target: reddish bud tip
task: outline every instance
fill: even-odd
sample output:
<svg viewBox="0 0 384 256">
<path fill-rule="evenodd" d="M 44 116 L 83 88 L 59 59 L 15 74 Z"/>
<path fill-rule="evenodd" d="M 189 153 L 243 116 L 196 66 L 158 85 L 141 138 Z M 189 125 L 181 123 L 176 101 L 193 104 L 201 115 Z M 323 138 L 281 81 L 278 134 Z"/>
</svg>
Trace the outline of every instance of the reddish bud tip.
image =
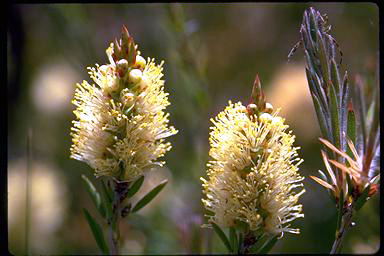
<svg viewBox="0 0 384 256">
<path fill-rule="evenodd" d="M 261 85 L 260 80 L 258 74 L 256 74 L 256 75 L 253 86 L 252 91 L 252 95 L 251 93 L 249 104 L 256 103 L 257 103 L 258 97 L 259 99 L 261 89 Z"/>
<path fill-rule="evenodd" d="M 352 105 L 352 100 L 350 100 L 348 104 L 348 111 L 354 112 L 353 103 Z"/>
<path fill-rule="evenodd" d="M 255 84 L 259 84 L 257 85 L 260 86 L 260 81 L 258 73 L 257 72 L 255 79 Z"/>
<path fill-rule="evenodd" d="M 247 109 L 249 114 L 254 114 L 258 115 L 259 113 L 264 111 L 266 106 L 266 101 L 264 93 L 261 88 L 261 84 L 258 73 L 256 75 L 253 86 L 252 91 L 248 105 Z M 250 104 L 254 105 L 254 106 L 253 110 L 249 109 Z"/>
</svg>

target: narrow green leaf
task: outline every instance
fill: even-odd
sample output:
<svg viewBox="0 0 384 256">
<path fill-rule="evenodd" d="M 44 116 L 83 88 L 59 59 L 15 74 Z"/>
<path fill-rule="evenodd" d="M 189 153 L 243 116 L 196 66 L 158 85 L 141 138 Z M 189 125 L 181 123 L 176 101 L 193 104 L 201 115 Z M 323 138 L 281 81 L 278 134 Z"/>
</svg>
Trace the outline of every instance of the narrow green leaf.
<svg viewBox="0 0 384 256">
<path fill-rule="evenodd" d="M 350 103 L 351 99 L 350 92 L 350 88 L 348 82 L 347 75 L 347 71 L 345 74 L 343 83 L 342 88 L 341 98 L 340 111 L 340 133 L 343 137 L 346 133 L 347 135 L 348 123 L 348 104 Z M 347 150 L 347 146 L 346 139 L 344 138 L 340 140 L 342 141 L 340 146 L 341 150 L 345 152 Z"/>
<path fill-rule="evenodd" d="M 102 196 L 104 200 L 103 200 L 105 204 L 106 212 L 106 219 L 109 220 L 113 214 L 112 213 L 112 208 L 113 196 L 111 192 L 107 187 L 104 180 L 102 180 L 102 189 L 103 191 Z"/>
<path fill-rule="evenodd" d="M 355 114 L 352 108 L 352 105 L 351 107 L 348 111 L 347 124 L 347 134 L 348 138 L 352 141 L 355 146 L 356 144 L 356 121 Z M 349 147 L 348 146 L 347 154 L 351 157 L 353 157 L 352 151 L 351 151 Z"/>
<path fill-rule="evenodd" d="M 366 142 L 367 126 L 366 128 L 365 116 L 366 112 L 365 110 L 364 93 L 362 88 L 363 86 L 361 81 L 357 80 L 355 85 L 354 88 L 355 89 L 354 94 L 354 102 L 357 102 L 354 106 L 356 110 L 359 125 L 360 131 L 357 133 L 362 135 L 362 141 L 363 151 L 365 151 L 366 145 L 365 140 Z"/>
<path fill-rule="evenodd" d="M 109 189 L 108 189 L 107 185 L 106 185 L 104 180 L 102 180 L 102 188 L 107 200 L 110 202 L 114 201 L 113 200 L 113 192 Z"/>
<path fill-rule="evenodd" d="M 300 32 L 302 36 L 304 49 L 310 52 L 307 53 L 311 56 L 313 56 L 313 54 L 312 52 L 314 48 L 313 45 L 313 41 L 311 37 L 308 32 L 309 31 L 306 27 L 302 25 L 301 28 Z"/>
<path fill-rule="evenodd" d="M 321 86 L 322 85 L 318 84 L 318 81 L 314 79 L 314 75 L 307 67 L 305 68 L 306 74 L 306 75 L 309 87 L 311 93 L 313 93 L 316 97 L 321 98 L 320 92 L 318 90 Z M 322 103 L 324 102 L 320 101 L 322 105 Z M 324 107 L 323 105 L 322 107 Z"/>
<path fill-rule="evenodd" d="M 103 218 L 107 217 L 106 216 L 106 209 L 104 204 L 101 199 L 100 195 L 97 190 L 96 188 L 90 180 L 83 174 L 81 176 L 82 180 L 83 178 L 84 184 L 86 189 L 90 195 L 93 202 L 96 207 L 96 208 Z"/>
<path fill-rule="evenodd" d="M 248 248 L 245 248 L 252 254 L 256 254 L 265 243 L 270 237 L 268 234 L 261 230 L 258 230 L 258 231 L 254 233 L 254 237 L 256 242 L 251 245 L 248 245 Z"/>
<path fill-rule="evenodd" d="M 141 176 L 137 179 L 136 179 L 130 187 L 127 194 L 128 197 L 132 197 L 141 187 L 144 181 L 144 176 Z"/>
<path fill-rule="evenodd" d="M 331 142 L 336 148 L 340 148 L 340 130 L 339 109 L 338 102 L 334 87 L 330 85 L 330 102 L 329 106 L 331 111 L 331 122 L 333 130 L 332 129 L 333 137 Z"/>
<path fill-rule="evenodd" d="M 333 42 L 330 38 L 330 35 L 326 34 L 326 36 L 328 44 L 327 43 L 328 47 L 329 59 L 334 60 L 335 60 L 336 52 L 335 48 L 335 44 Z M 331 78 L 332 76 L 332 70 L 331 72 Z"/>
<path fill-rule="evenodd" d="M 139 201 L 133 208 L 131 212 L 136 212 L 148 204 L 151 200 L 155 198 L 158 193 L 163 189 L 166 184 L 167 184 L 168 180 L 165 180 L 162 182 L 153 189 L 148 193 L 141 199 Z"/>
<path fill-rule="evenodd" d="M 230 243 L 232 248 L 234 249 L 234 239 L 235 241 L 236 232 L 234 227 L 230 227 L 229 230 L 229 237 Z"/>
<path fill-rule="evenodd" d="M 363 160 L 363 165 L 362 167 L 363 171 L 363 175 L 368 175 L 368 172 L 371 165 L 372 160 L 374 157 L 376 149 L 379 144 L 380 138 L 380 129 L 379 131 L 380 123 L 380 106 L 379 108 L 380 100 L 378 95 L 379 93 L 378 87 L 377 89 L 374 93 L 376 93 L 372 101 L 370 109 L 373 108 L 367 113 L 372 112 L 373 112 L 372 117 L 370 124 L 369 132 L 367 135 L 367 139 L 368 139 L 365 151 L 364 150 L 364 155 L 366 156 Z"/>
<path fill-rule="evenodd" d="M 340 82 L 340 78 L 338 68 L 336 63 L 334 59 L 332 59 L 331 62 L 331 79 L 335 88 L 336 92 L 336 96 L 337 95 L 341 96 L 340 92 L 342 91 L 342 84 Z M 339 100 L 341 100 L 341 97 L 339 97 Z"/>
<path fill-rule="evenodd" d="M 314 41 L 318 43 L 319 39 L 317 36 L 317 33 L 319 30 L 317 26 L 316 11 L 314 9 L 310 9 L 309 15 L 309 30 L 311 37 Z"/>
<path fill-rule="evenodd" d="M 229 232 L 230 243 L 233 250 L 233 253 L 237 253 L 238 249 L 238 242 L 237 238 L 236 229 L 234 227 L 230 227 L 230 234 Z"/>
<path fill-rule="evenodd" d="M 368 196 L 369 191 L 371 186 L 371 184 L 369 184 L 363 191 L 361 195 L 358 197 L 353 206 L 356 211 L 357 211 L 362 208 L 362 206 L 366 203 Z"/>
<path fill-rule="evenodd" d="M 312 37 L 310 34 L 310 30 L 311 28 L 309 18 L 307 13 L 305 10 L 303 17 L 302 27 L 300 31 L 303 37 L 304 41 L 304 47 L 308 49 L 313 48 L 313 42 Z"/>
<path fill-rule="evenodd" d="M 277 238 L 278 236 L 276 235 L 272 237 L 267 240 L 260 248 L 257 252 L 257 254 L 267 254 L 273 247 L 276 243 L 278 239 Z"/>
<path fill-rule="evenodd" d="M 313 49 L 304 49 L 305 58 L 306 58 L 307 67 L 311 72 L 315 74 L 319 74 L 321 73 L 318 66 L 315 62 L 315 58 L 312 52 Z"/>
<path fill-rule="evenodd" d="M 325 117 L 329 119 L 330 117 L 329 110 L 329 106 L 327 98 L 327 94 L 325 91 L 325 90 L 321 84 L 322 84 L 320 78 L 317 74 L 312 74 L 313 81 L 316 81 L 318 93 L 319 95 L 319 99 L 325 113 L 324 112 Z"/>
<path fill-rule="evenodd" d="M 330 125 L 324 115 L 324 111 L 320 104 L 319 100 L 316 96 L 312 94 L 312 97 L 318 121 L 320 128 L 321 133 L 323 137 L 328 138 L 332 138 L 332 132 L 329 125 Z"/>
<path fill-rule="evenodd" d="M 85 208 L 83 208 L 84 214 L 90 227 L 94 237 L 99 247 L 103 254 L 109 254 L 109 250 L 107 245 L 104 239 L 103 232 L 100 226 L 93 218 Z"/>
<path fill-rule="evenodd" d="M 323 38 L 320 32 L 321 31 L 317 31 L 317 36 L 319 47 L 319 57 L 320 63 L 322 70 L 323 85 L 328 87 L 329 89 L 328 82 L 330 80 L 328 63 L 327 56 L 324 39 Z"/>
<path fill-rule="evenodd" d="M 239 232 L 238 243 L 238 248 L 237 246 L 238 250 L 238 254 L 242 254 L 243 252 L 243 232 Z"/>
<path fill-rule="evenodd" d="M 223 231 L 216 223 L 212 222 L 211 224 L 213 228 L 224 244 L 227 248 L 229 252 L 233 252 L 231 245 L 228 238 L 227 237 Z"/>
<path fill-rule="evenodd" d="M 341 226 L 343 213 L 344 197 L 344 195 L 343 190 L 341 190 L 339 195 L 338 208 L 337 206 L 338 212 L 337 227 L 336 232 L 339 232 Z"/>
</svg>

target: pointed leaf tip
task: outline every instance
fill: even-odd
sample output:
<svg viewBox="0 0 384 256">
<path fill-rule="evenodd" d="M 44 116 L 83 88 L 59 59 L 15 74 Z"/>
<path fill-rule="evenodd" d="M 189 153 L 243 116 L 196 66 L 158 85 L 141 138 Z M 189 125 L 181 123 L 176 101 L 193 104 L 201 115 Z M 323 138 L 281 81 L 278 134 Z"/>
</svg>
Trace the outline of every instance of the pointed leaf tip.
<svg viewBox="0 0 384 256">
<path fill-rule="evenodd" d="M 130 187 L 127 194 L 128 197 L 131 197 L 138 192 L 138 191 L 141 187 L 144 181 L 144 177 L 143 175 L 141 176 L 136 180 L 134 182 Z"/>
<path fill-rule="evenodd" d="M 362 208 L 362 206 L 366 203 L 369 198 L 369 192 L 372 184 L 369 184 L 363 191 L 361 194 L 356 200 L 354 204 L 354 207 L 356 211 L 357 211 Z"/>
<path fill-rule="evenodd" d="M 211 224 L 213 228 L 216 233 L 220 238 L 226 247 L 229 252 L 233 252 L 233 249 L 230 242 L 228 238 L 224 232 L 216 223 L 212 222 L 211 223 Z"/>
<path fill-rule="evenodd" d="M 270 238 L 260 247 L 256 253 L 259 254 L 265 254 L 269 253 L 269 252 L 273 247 L 276 243 L 278 239 L 278 235 L 276 235 Z"/>
<path fill-rule="evenodd" d="M 97 190 L 94 184 L 83 174 L 81 176 L 82 180 L 83 178 L 83 183 L 93 202 L 96 208 L 103 218 L 107 217 L 106 216 L 106 208 L 103 201 L 102 200 L 100 194 Z"/>
<path fill-rule="evenodd" d="M 142 198 L 139 200 L 133 208 L 131 212 L 133 213 L 136 212 L 145 206 L 154 199 L 157 195 L 164 187 L 167 183 L 168 181 L 167 179 L 163 181 L 149 192 Z"/>
<path fill-rule="evenodd" d="M 83 212 L 90 227 L 93 235 L 96 241 L 96 242 L 103 254 L 108 255 L 109 251 L 108 246 L 104 238 L 103 231 L 101 227 L 96 221 L 85 208 L 83 208 Z"/>
</svg>

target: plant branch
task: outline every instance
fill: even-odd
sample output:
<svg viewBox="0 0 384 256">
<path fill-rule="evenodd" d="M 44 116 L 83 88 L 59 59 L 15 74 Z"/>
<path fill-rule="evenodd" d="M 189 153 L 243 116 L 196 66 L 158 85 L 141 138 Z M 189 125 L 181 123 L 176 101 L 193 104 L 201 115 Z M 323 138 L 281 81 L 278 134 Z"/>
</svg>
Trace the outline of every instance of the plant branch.
<svg viewBox="0 0 384 256">
<path fill-rule="evenodd" d="M 340 229 L 336 230 L 335 239 L 330 253 L 333 254 L 340 253 L 341 248 L 342 244 L 343 241 L 347 232 L 352 225 L 353 209 L 352 207 L 348 207 L 348 209 L 343 213 L 341 222 Z"/>
<path fill-rule="evenodd" d="M 111 254 L 115 255 L 119 253 L 120 243 L 120 239 L 119 222 L 121 217 L 122 207 L 122 203 L 126 197 L 127 196 L 128 188 L 130 183 L 128 182 L 115 181 L 114 184 L 113 188 L 114 192 L 114 196 L 112 204 L 112 215 L 108 223 L 109 225 L 110 234 L 111 240 L 110 238 L 111 243 L 110 246 L 111 250 Z"/>
</svg>

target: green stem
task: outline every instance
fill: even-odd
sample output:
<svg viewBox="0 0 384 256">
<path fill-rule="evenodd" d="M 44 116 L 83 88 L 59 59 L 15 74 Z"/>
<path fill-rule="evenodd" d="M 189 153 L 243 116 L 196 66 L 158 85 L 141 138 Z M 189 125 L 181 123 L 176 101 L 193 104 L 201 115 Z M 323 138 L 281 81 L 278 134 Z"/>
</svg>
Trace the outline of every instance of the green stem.
<svg viewBox="0 0 384 256">
<path fill-rule="evenodd" d="M 353 214 L 353 210 L 350 206 L 343 215 L 342 218 L 340 228 L 339 230 L 336 230 L 335 240 L 334 242 L 330 253 L 333 254 L 339 253 L 341 249 L 342 243 L 348 230 L 351 226 Z"/>
<path fill-rule="evenodd" d="M 111 249 L 111 253 L 112 255 L 116 255 L 119 254 L 119 242 L 120 238 L 119 227 L 119 220 L 118 217 L 115 221 L 115 223 L 111 224 L 111 232 L 112 240 Z"/>
</svg>

